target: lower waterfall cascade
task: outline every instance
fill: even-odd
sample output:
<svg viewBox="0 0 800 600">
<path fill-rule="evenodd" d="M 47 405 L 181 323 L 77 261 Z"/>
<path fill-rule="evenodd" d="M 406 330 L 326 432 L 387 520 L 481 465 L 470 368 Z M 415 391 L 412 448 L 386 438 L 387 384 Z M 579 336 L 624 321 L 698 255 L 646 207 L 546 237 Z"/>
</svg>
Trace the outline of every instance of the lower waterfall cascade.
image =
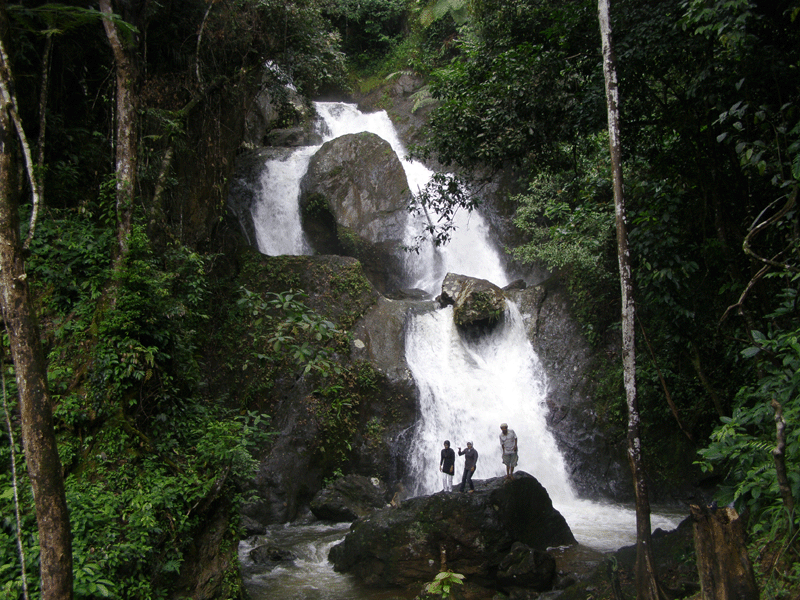
<svg viewBox="0 0 800 600">
<path fill-rule="evenodd" d="M 534 475 L 548 491 L 555 507 L 563 514 L 580 543 L 600 551 L 610 551 L 635 542 L 635 512 L 632 507 L 578 499 L 569 481 L 567 467 L 547 424 L 547 377 L 525 333 L 524 316 L 516 305 L 508 301 L 503 320 L 490 332 L 476 338 L 462 333 L 453 323 L 452 306 L 409 317 L 406 329 L 406 360 L 420 392 L 420 417 L 407 444 L 409 469 L 414 479 L 412 495 L 435 493 L 440 490 L 439 453 L 446 438 L 456 451 L 470 440 L 479 454 L 475 480 L 505 475 L 499 444 L 500 422 L 507 422 L 519 439 L 519 462 L 517 469 Z M 487 225 L 479 213 L 457 213 L 456 228 L 450 243 L 442 248 L 425 248 L 405 260 L 408 287 L 420 288 L 432 296 L 438 293 L 445 274 L 450 272 L 488 280 L 501 287 L 509 283 L 498 251 L 491 242 Z M 269 255 L 311 253 L 300 226 L 299 205 L 299 183 L 312 156 L 321 146 L 298 148 L 290 157 L 266 161 L 260 183 L 263 200 L 251 208 L 260 251 Z M 349 133 L 371 131 L 389 142 L 403 164 L 411 191 L 425 186 L 432 173 L 421 164 L 407 160 L 402 144 L 385 110 L 364 115 L 353 103 L 315 102 L 319 126 L 324 142 Z M 675 529 L 682 517 L 667 513 L 653 513 L 652 528 Z M 454 489 L 460 482 L 464 459 L 457 456 Z M 410 241 L 416 233 L 415 223 L 410 223 L 407 235 Z M 357 597 L 309 595 L 297 597 L 320 598 Z"/>
</svg>

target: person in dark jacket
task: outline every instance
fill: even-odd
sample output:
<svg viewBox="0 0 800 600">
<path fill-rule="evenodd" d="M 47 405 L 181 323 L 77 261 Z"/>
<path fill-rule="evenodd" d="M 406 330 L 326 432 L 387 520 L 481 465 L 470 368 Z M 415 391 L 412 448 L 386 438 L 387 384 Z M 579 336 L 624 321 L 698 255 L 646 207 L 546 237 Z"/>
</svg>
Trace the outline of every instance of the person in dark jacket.
<svg viewBox="0 0 800 600">
<path fill-rule="evenodd" d="M 448 492 L 452 492 L 452 483 L 454 471 L 455 456 L 455 452 L 450 446 L 450 441 L 446 440 L 444 443 L 444 447 L 441 451 L 440 466 L 440 470 L 442 473 L 442 477 L 443 491 Z"/>
<path fill-rule="evenodd" d="M 464 492 L 468 482 L 471 494 L 474 490 L 474 486 L 472 480 L 478 458 L 478 452 L 473 447 L 472 442 L 467 442 L 467 448 L 463 451 L 459 446 L 458 456 L 465 455 L 465 460 L 464 471 L 460 488 L 460 492 Z"/>
</svg>

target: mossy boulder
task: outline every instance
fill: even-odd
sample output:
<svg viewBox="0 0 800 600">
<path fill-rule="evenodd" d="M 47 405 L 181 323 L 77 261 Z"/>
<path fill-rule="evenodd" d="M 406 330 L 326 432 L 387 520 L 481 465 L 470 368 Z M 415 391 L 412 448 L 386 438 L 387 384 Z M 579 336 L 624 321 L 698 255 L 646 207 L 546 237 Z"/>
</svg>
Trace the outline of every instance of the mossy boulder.
<svg viewBox="0 0 800 600">
<path fill-rule="evenodd" d="M 443 282 L 441 295 L 437 298 L 442 307 L 454 305 L 454 320 L 457 325 L 462 327 L 476 325 L 492 325 L 501 319 L 505 310 L 505 295 L 502 289 L 489 281 L 448 272 Z"/>
<path fill-rule="evenodd" d="M 399 159 L 388 143 L 374 134 L 367 132 L 342 136 L 326 143 L 312 158 L 301 184 L 300 205 L 304 228 L 314 249 L 322 254 L 341 254 L 357 258 L 362 264 L 367 277 L 383 294 L 402 288 L 402 267 L 407 211 L 411 198 L 405 173 Z"/>
</svg>

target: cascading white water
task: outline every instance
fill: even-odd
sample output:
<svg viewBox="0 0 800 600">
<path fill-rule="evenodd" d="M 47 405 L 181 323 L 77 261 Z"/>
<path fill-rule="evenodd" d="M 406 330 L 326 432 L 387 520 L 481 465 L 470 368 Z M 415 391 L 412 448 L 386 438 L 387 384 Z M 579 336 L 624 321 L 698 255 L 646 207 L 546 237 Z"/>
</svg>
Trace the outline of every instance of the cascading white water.
<svg viewBox="0 0 800 600">
<path fill-rule="evenodd" d="M 480 479 L 504 475 L 498 436 L 500 422 L 508 422 L 518 437 L 520 467 L 535 475 L 556 501 L 566 502 L 574 498 L 562 457 L 546 425 L 546 379 L 539 360 L 527 339 L 521 315 L 515 305 L 509 304 L 502 323 L 489 333 L 473 339 L 463 337 L 453 322 L 452 307 L 413 317 L 406 334 L 406 358 L 420 392 L 420 420 L 415 430 L 411 463 L 418 493 L 430 494 L 440 490 L 439 455 L 444 440 L 449 439 L 453 448 L 466 448 L 466 441 L 472 441 L 479 457 L 474 477 Z"/>
<path fill-rule="evenodd" d="M 300 147 L 288 155 L 266 161 L 258 186 L 259 201 L 251 208 L 259 251 L 269 255 L 303 255 L 312 252 L 302 230 L 298 199 L 301 181 L 312 157 L 322 145 Z M 458 264 L 474 275 L 504 286 L 506 279 L 497 252 L 487 244 L 488 227 L 480 215 L 461 212 L 455 215 L 456 234 L 451 243 L 438 250 L 429 245 L 421 247 L 419 253 L 407 253 L 404 260 L 408 285 L 434 295 L 444 276 Z M 334 102 L 315 102 L 314 106 L 319 117 L 316 127 L 324 142 L 349 134 L 371 132 L 387 141 L 400 159 L 411 190 L 415 193 L 426 186 L 433 173 L 420 162 L 408 160 L 405 149 L 386 111 L 363 113 L 353 104 Z M 420 230 L 419 221 L 409 217 L 405 240 L 409 247 Z"/>
<path fill-rule="evenodd" d="M 314 600 L 365 600 L 375 596 L 368 590 L 362 589 L 354 578 L 334 571 L 327 557 L 331 547 L 342 541 L 348 530 L 349 524 L 326 525 L 318 524 L 302 526 L 278 525 L 269 527 L 262 535 L 240 542 L 239 559 L 250 598 L 254 600 L 293 599 Z M 260 545 L 292 550 L 296 559 L 281 562 L 269 568 L 253 562 L 249 552 Z"/>
<path fill-rule="evenodd" d="M 302 255 L 309 254 L 311 249 L 306 240 L 301 224 L 298 200 L 302 175 L 306 172 L 311 158 L 320 146 L 311 146 L 301 148 L 285 157 L 272 159 L 266 162 L 260 177 L 258 194 L 261 200 L 252 206 L 252 217 L 259 251 L 270 256 L 285 255 Z"/>
<path fill-rule="evenodd" d="M 580 542 L 600 550 L 612 550 L 635 541 L 635 515 L 631 509 L 576 499 L 552 434 L 546 426 L 546 378 L 524 330 L 523 318 L 516 306 L 509 303 L 502 323 L 492 332 L 480 338 L 465 338 L 454 326 L 450 308 L 410 317 L 406 335 L 406 358 L 420 391 L 420 417 L 409 445 L 410 470 L 415 476 L 414 493 L 433 493 L 440 489 L 438 462 L 443 440 L 449 439 L 455 449 L 471 440 L 480 454 L 475 479 L 504 475 L 498 436 L 500 422 L 507 422 L 519 437 L 520 470 L 531 473 L 546 487 L 557 509 L 564 515 Z M 436 295 L 447 272 L 486 279 L 502 287 L 509 282 L 497 251 L 491 243 L 487 225 L 479 214 L 456 213 L 456 229 L 449 244 L 436 250 L 429 244 L 408 255 L 405 262 L 408 285 Z M 253 210 L 260 250 L 267 254 L 306 254 L 311 252 L 301 229 L 298 200 L 299 184 L 312 156 L 321 146 L 300 148 L 287 159 L 267 161 L 261 183 L 262 201 Z M 406 160 L 404 148 L 385 110 L 364 115 L 353 104 L 319 102 L 314 104 L 320 117 L 318 126 L 325 142 L 346 134 L 369 131 L 389 142 L 403 164 L 411 191 L 419 191 L 433 175 L 423 164 Z M 677 520 L 669 515 L 652 515 L 653 527 L 675 528 Z M 406 235 L 409 246 L 419 231 L 419 223 L 410 218 Z M 455 484 L 460 480 L 463 459 L 457 460 Z"/>
</svg>

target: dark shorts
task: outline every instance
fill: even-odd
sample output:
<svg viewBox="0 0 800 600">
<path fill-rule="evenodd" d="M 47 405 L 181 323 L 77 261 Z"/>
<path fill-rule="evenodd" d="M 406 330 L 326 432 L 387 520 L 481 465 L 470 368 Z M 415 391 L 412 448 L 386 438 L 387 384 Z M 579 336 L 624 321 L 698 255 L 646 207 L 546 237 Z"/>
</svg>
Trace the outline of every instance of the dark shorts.
<svg viewBox="0 0 800 600">
<path fill-rule="evenodd" d="M 518 453 L 513 453 L 511 454 L 503 454 L 502 460 L 503 464 L 504 464 L 510 467 L 516 467 L 518 460 Z"/>
</svg>

